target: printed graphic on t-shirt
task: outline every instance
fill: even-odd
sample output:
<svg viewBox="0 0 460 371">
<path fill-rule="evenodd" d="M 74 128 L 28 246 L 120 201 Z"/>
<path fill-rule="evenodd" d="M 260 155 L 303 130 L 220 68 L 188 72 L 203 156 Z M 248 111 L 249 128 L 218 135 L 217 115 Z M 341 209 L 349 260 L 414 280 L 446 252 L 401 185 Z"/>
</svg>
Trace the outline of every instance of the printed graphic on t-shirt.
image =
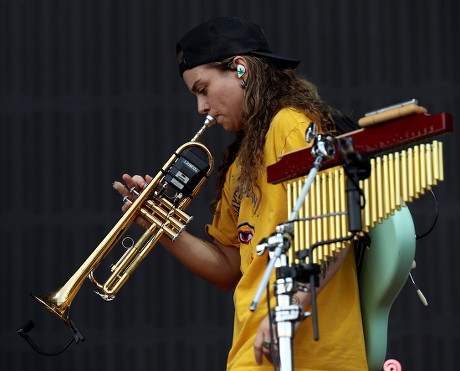
<svg viewBox="0 0 460 371">
<path fill-rule="evenodd" d="M 238 238 L 241 244 L 246 245 L 251 244 L 255 232 L 255 228 L 250 224 L 247 222 L 243 222 L 238 225 Z"/>
<path fill-rule="evenodd" d="M 239 189 L 236 189 L 233 194 L 232 201 L 231 199 L 231 204 L 232 208 L 236 215 L 237 216 L 239 216 L 239 213 L 241 205 L 242 198 L 242 194 Z"/>
<path fill-rule="evenodd" d="M 253 238 L 255 233 L 255 227 L 251 225 L 251 224 L 247 222 L 242 223 L 238 224 L 238 237 L 240 244 L 240 249 L 244 249 L 244 253 L 241 255 L 246 257 L 245 260 L 249 266 L 253 262 L 254 258 L 252 243 Z"/>
</svg>

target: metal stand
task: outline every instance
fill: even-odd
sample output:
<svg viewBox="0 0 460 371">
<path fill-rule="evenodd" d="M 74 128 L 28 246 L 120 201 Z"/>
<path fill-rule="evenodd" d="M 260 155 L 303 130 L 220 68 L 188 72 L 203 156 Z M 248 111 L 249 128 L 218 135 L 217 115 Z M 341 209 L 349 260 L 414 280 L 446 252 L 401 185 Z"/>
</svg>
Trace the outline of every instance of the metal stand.
<svg viewBox="0 0 460 371">
<path fill-rule="evenodd" d="M 315 337 L 318 338 L 315 288 L 318 283 L 319 266 L 311 266 L 310 272 L 289 267 L 288 256 L 284 253 L 290 248 L 292 237 L 292 223 L 297 217 L 300 208 L 323 161 L 334 155 L 333 139 L 328 136 L 313 134 L 314 140 L 312 151 L 315 161 L 309 172 L 301 193 L 287 223 L 276 227 L 276 233 L 265 239 L 257 246 L 257 255 L 263 255 L 267 249 L 270 253 L 270 259 L 250 307 L 251 312 L 257 308 L 264 289 L 268 284 L 274 268 L 277 266 L 277 279 L 275 283 L 275 293 L 277 300 L 277 305 L 274 309 L 273 316 L 276 325 L 278 340 L 280 367 L 280 371 L 293 371 L 293 359 L 292 344 L 294 332 L 294 323 L 309 316 L 313 318 Z M 292 296 L 299 288 L 296 283 L 298 276 L 307 277 L 310 284 L 310 292 L 312 300 L 312 313 L 304 312 L 302 307 L 292 304 Z"/>
</svg>

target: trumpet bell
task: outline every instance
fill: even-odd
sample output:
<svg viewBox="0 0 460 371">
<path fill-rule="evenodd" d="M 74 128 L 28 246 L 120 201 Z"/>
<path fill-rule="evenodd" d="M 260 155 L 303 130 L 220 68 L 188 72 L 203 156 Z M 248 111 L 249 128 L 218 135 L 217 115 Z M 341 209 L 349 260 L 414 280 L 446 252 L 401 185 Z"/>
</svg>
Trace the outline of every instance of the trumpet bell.
<svg viewBox="0 0 460 371">
<path fill-rule="evenodd" d="M 41 295 L 37 295 L 31 294 L 32 297 L 65 322 L 69 325 L 69 316 L 70 302 L 66 296 L 68 295 L 63 295 L 61 288 L 57 290 L 46 294 Z"/>
</svg>

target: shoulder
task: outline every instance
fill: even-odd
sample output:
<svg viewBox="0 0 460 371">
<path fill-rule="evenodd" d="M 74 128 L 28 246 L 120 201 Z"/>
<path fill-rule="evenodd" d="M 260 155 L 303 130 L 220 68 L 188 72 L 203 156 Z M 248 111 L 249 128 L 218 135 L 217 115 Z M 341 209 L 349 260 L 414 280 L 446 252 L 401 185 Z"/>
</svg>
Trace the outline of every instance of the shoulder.
<svg viewBox="0 0 460 371">
<path fill-rule="evenodd" d="M 293 108 L 283 108 L 274 116 L 272 120 L 271 127 L 278 128 L 291 129 L 299 126 L 309 125 L 313 120 L 302 112 L 298 111 Z"/>
<path fill-rule="evenodd" d="M 306 130 L 313 120 L 303 113 L 291 108 L 284 108 L 277 113 L 273 118 L 266 137 L 267 143 L 273 143 L 275 152 L 279 155 L 299 148 L 307 146 L 305 139 Z"/>
</svg>

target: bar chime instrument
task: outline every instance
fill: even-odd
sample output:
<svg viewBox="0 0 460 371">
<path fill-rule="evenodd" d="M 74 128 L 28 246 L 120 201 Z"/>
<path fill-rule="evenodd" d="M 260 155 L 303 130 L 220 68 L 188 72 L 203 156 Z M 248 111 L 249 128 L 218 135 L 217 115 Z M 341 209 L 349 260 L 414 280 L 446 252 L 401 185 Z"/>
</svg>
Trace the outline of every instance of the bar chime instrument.
<svg viewBox="0 0 460 371">
<path fill-rule="evenodd" d="M 144 188 L 141 192 L 131 189 L 131 200 L 125 198 L 125 202 L 131 203 L 129 208 L 93 252 L 64 285 L 53 291 L 43 295 L 33 295 L 31 296 L 56 315 L 67 324 L 71 326 L 75 335 L 78 331 L 69 317 L 69 309 L 72 301 L 87 278 L 96 286 L 98 294 L 107 301 L 112 300 L 134 271 L 163 235 L 173 240 L 180 234 L 193 218 L 184 211 L 199 191 L 204 183 L 211 173 L 214 165 L 214 159 L 207 147 L 197 141 L 207 128 L 215 124 L 215 119 L 208 115 L 205 120 L 203 125 L 192 139 L 178 148 L 158 173 Z M 137 241 L 128 247 L 117 263 L 111 266 L 111 274 L 104 283 L 100 283 L 94 276 L 94 272 L 110 251 L 114 249 L 139 216 L 143 218 L 151 224 Z M 31 343 L 27 335 L 33 325 L 19 329 L 18 333 Z"/>
<path fill-rule="evenodd" d="M 365 201 L 362 210 L 363 229 L 356 237 L 366 233 L 379 223 L 408 203 L 418 198 L 444 179 L 443 166 L 443 143 L 435 140 L 430 143 L 413 144 L 452 130 L 452 117 L 445 113 L 434 115 L 423 113 L 409 116 L 383 124 L 356 131 L 345 135 L 352 138 L 355 149 L 371 157 L 371 173 L 368 178 L 359 182 Z M 293 232 L 295 236 L 293 247 L 289 253 L 289 260 L 294 263 L 298 251 L 319 242 L 343 238 L 350 234 L 346 212 L 347 204 L 345 186 L 345 176 L 343 166 L 338 166 L 341 162 L 339 151 L 335 151 L 335 157 L 325 162 L 313 183 L 302 207 L 299 212 L 299 219 L 308 219 L 308 222 L 295 223 Z M 283 156 L 278 162 L 267 168 L 267 178 L 270 183 L 287 182 L 288 198 L 288 210 L 292 210 L 304 182 L 304 176 L 312 165 L 311 151 L 307 148 Z M 344 247 L 345 243 L 324 244 L 313 251 L 313 263 L 320 264 Z M 334 213 L 338 215 L 322 219 L 315 217 Z M 402 149 L 405 145 L 409 147 L 394 153 L 384 153 L 394 149 Z"/>
</svg>

